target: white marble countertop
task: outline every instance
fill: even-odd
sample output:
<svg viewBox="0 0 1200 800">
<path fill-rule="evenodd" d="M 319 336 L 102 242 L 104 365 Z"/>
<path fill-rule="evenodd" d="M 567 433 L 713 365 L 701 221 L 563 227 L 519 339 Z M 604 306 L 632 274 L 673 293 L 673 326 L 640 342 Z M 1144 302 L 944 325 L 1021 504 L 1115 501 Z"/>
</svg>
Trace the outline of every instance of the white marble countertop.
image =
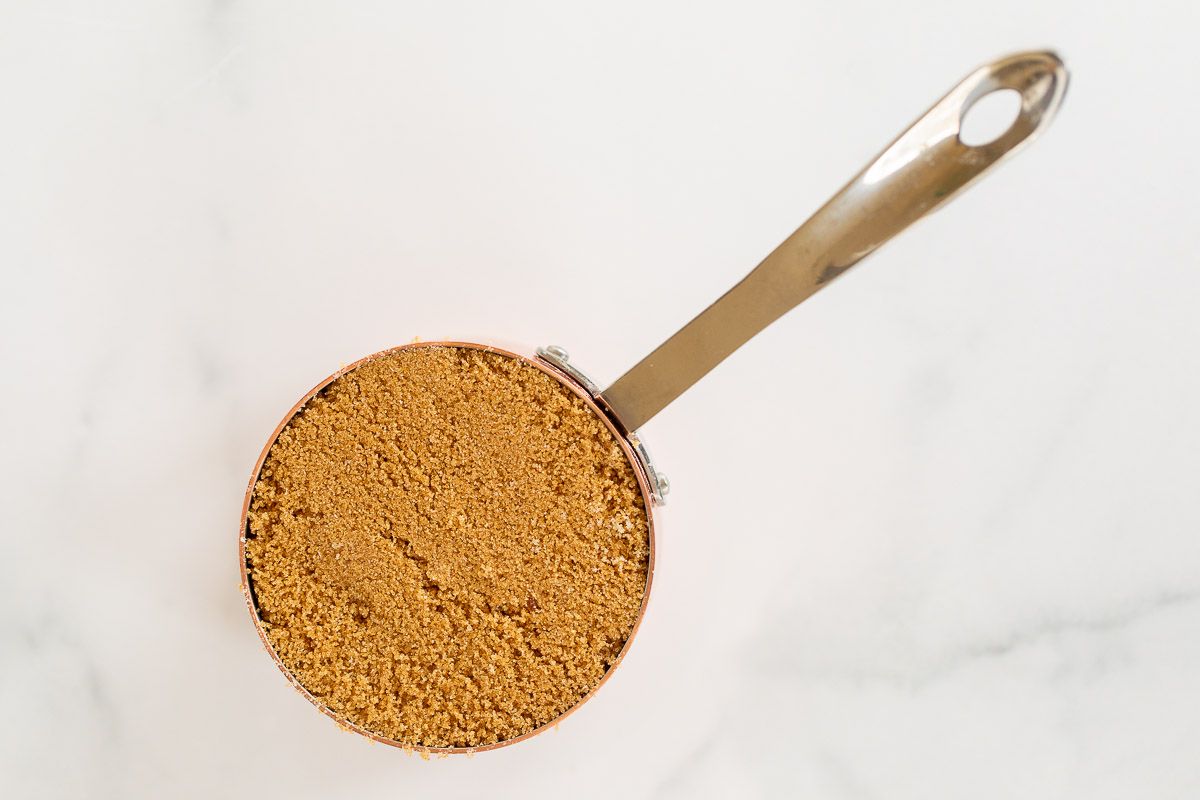
<svg viewBox="0 0 1200 800">
<path fill-rule="evenodd" d="M 0 341 L 4 390 L 0 574 L 0 794 L 7 798 L 462 797 L 1197 798 L 1200 788 L 1200 307 L 1195 5 L 1013 1 L 988 14 L 961 2 L 863 3 L 348 3 L 11 0 L 0 7 Z M 644 429 L 672 484 L 650 611 L 629 657 L 597 697 L 553 732 L 496 753 L 426 761 L 340 731 L 293 692 L 261 649 L 238 590 L 236 539 L 241 496 L 264 437 L 296 398 L 339 364 L 411 338 L 478 337 L 563 345 L 600 381 L 612 379 L 740 277 L 894 135 L 975 64 L 1011 50 L 1050 44 L 1065 53 L 1075 77 L 1061 116 L 1043 140 L 744 348 Z"/>
</svg>

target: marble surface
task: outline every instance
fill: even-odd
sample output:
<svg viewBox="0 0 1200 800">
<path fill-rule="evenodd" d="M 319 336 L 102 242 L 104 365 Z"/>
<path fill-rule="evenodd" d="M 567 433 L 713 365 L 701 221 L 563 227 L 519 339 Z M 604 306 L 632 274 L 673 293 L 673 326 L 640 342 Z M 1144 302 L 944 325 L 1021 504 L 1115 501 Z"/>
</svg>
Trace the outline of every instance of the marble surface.
<svg viewBox="0 0 1200 800">
<path fill-rule="evenodd" d="M 1188 3 L 1009 2 L 984 11 L 965 3 L 354 3 L 8 0 L 0 5 L 0 345 L 4 401 L 0 562 L 0 795 L 10 798 L 463 797 L 1195 798 L 1200 795 L 1200 269 L 1196 236 L 1198 12 Z M 236 539 L 242 491 L 266 434 L 296 398 L 336 366 L 391 344 L 446 335 L 561 344 L 600 381 L 613 378 L 724 290 L 974 64 L 1013 49 L 1056 45 L 1075 73 L 1061 117 L 1041 142 L 752 342 L 644 429 L 672 485 L 650 613 L 627 660 L 599 695 L 555 732 L 492 754 L 425 761 L 340 731 L 292 691 L 262 651 L 238 592 Z"/>
</svg>

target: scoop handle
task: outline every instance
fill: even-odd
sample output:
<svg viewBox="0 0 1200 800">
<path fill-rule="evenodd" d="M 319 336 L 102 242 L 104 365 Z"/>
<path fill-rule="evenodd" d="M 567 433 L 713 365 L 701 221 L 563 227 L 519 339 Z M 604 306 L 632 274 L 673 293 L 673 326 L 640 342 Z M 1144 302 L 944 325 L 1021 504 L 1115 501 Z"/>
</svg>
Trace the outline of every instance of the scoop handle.
<svg viewBox="0 0 1200 800">
<path fill-rule="evenodd" d="M 1051 51 L 1030 51 L 1003 58 L 976 69 L 924 114 L 755 268 L 745 278 L 602 392 L 599 398 L 628 432 L 639 428 L 749 339 L 917 220 L 951 199 L 1002 159 L 1015 152 L 1049 124 L 1065 93 L 1068 77 L 1064 63 Z M 1016 90 L 1022 98 L 1018 117 L 1004 133 L 989 143 L 973 146 L 962 143 L 959 134 L 962 117 L 979 98 L 999 89 Z"/>
</svg>

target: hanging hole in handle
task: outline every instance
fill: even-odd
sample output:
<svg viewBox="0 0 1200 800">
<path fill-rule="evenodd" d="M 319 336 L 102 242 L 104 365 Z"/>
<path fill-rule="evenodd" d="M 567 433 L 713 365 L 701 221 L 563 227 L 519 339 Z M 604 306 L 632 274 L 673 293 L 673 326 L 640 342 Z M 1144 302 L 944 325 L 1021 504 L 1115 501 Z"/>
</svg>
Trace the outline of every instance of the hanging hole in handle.
<svg viewBox="0 0 1200 800">
<path fill-rule="evenodd" d="M 965 109 L 960 120 L 958 139 L 965 145 L 973 147 L 988 145 L 1003 136 L 1012 126 L 1020 114 L 1023 95 L 1012 89 L 997 89 L 980 97 Z"/>
</svg>

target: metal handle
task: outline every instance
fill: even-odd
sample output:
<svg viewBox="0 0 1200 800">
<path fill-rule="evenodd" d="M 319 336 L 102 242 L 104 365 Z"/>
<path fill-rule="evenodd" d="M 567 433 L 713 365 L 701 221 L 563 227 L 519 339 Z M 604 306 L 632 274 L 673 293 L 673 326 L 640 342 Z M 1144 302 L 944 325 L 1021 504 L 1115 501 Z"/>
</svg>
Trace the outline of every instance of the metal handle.
<svg viewBox="0 0 1200 800">
<path fill-rule="evenodd" d="M 1010 56 L 977 69 L 947 94 L 757 266 L 751 273 L 601 393 L 600 398 L 628 432 L 639 428 L 745 342 L 904 229 L 951 198 L 1046 127 L 1060 104 L 1067 86 L 1067 72 L 1061 60 L 1052 52 L 1027 52 Z M 1013 89 L 1021 94 L 1020 112 L 1008 130 L 992 142 L 976 146 L 965 145 L 958 136 L 962 117 L 976 100 L 999 89 Z"/>
</svg>

